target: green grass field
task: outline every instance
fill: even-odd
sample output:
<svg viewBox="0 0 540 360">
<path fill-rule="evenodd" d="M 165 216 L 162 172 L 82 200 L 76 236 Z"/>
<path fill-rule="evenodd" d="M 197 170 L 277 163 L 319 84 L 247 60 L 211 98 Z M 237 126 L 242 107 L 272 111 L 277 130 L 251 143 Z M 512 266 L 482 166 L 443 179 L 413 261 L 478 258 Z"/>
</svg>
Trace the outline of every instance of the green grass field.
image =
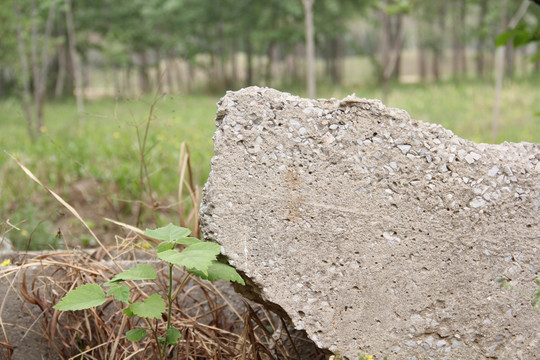
<svg viewBox="0 0 540 360">
<path fill-rule="evenodd" d="M 92 227 L 101 235 L 114 232 L 118 229 L 100 223 L 102 214 L 127 222 L 133 221 L 139 195 L 139 175 L 140 153 L 136 133 L 143 134 L 154 98 L 149 98 L 126 100 L 103 99 L 87 102 L 85 120 L 82 125 L 77 119 L 75 101 L 49 102 L 45 110 L 45 127 L 39 140 L 32 144 L 27 134 L 21 106 L 14 100 L 0 100 L 0 224 L 0 235 L 5 231 L 19 248 L 37 248 L 61 247 L 63 243 L 92 245 L 84 231 L 70 230 L 76 221 L 69 218 L 62 206 L 29 178 L 5 152 L 14 155 L 40 179 L 77 208 Z M 212 142 L 216 106 L 219 96 L 205 95 L 164 96 L 157 100 L 151 117 L 146 156 L 153 197 L 160 202 L 159 222 L 175 221 L 178 184 L 178 165 L 180 145 L 185 141 L 191 150 L 194 179 L 198 185 L 203 186 L 210 169 L 210 159 L 213 153 Z M 412 118 L 441 124 L 461 137 L 480 142 L 490 142 L 494 92 L 492 82 L 469 81 L 462 83 L 447 82 L 431 85 L 395 85 L 391 91 L 387 105 L 407 110 Z M 540 77 L 506 82 L 503 92 L 498 142 L 540 141 Z M 378 87 L 371 86 L 334 88 L 322 86 L 319 90 L 319 96 L 341 98 L 354 91 L 359 97 L 380 98 Z M 147 211 L 142 218 L 144 226 L 155 226 Z M 283 89 L 304 96 L 303 90 Z M 64 237 L 57 235 L 60 227 Z M 147 192 L 143 199 L 150 199 Z"/>
</svg>

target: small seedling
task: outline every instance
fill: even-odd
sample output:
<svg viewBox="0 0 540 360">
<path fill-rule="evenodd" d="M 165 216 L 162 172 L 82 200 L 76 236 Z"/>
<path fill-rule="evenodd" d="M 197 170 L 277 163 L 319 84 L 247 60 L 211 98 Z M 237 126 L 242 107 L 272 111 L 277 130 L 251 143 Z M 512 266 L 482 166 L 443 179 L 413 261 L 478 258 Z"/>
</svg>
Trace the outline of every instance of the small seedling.
<svg viewBox="0 0 540 360">
<path fill-rule="evenodd" d="M 217 261 L 217 257 L 220 253 L 220 247 L 217 243 L 203 242 L 196 238 L 190 237 L 191 230 L 170 224 L 154 230 L 146 230 L 145 235 L 161 241 L 156 248 L 158 258 L 166 262 L 169 268 L 169 280 L 167 292 L 167 304 L 159 293 L 150 294 L 143 302 L 130 302 L 130 286 L 121 283 L 128 281 L 148 280 L 155 281 L 157 274 L 153 267 L 147 264 L 141 264 L 117 274 L 109 281 L 102 285 L 109 289 L 105 292 L 101 286 L 91 283 L 82 285 L 67 293 L 53 308 L 62 311 L 72 311 L 88 309 L 99 306 L 110 300 L 116 300 L 127 304 L 122 313 L 129 317 L 137 316 L 144 319 L 148 327 L 138 328 L 127 331 L 126 338 L 131 341 L 136 342 L 142 340 L 150 330 L 158 346 L 162 346 L 161 356 L 163 360 L 169 346 L 176 346 L 177 342 L 181 337 L 180 331 L 171 326 L 172 302 L 187 283 L 191 274 L 210 281 L 221 279 L 235 282 L 245 285 L 242 278 L 233 267 Z M 188 272 L 179 285 L 173 292 L 173 271 L 174 265 L 184 267 Z M 152 326 L 151 319 L 158 321 L 167 310 L 167 320 L 166 331 L 162 334 L 158 334 L 158 326 Z M 175 248 L 180 245 L 184 245 L 183 251 Z"/>
</svg>

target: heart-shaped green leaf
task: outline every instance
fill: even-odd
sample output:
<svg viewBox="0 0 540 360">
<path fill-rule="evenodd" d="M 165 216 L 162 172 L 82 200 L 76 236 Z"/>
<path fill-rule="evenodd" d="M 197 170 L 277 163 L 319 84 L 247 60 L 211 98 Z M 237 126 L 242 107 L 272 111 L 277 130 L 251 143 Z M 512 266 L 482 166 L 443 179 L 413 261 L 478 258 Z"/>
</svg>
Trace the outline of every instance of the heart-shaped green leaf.
<svg viewBox="0 0 540 360">
<path fill-rule="evenodd" d="M 148 229 L 145 230 L 145 235 L 159 240 L 166 241 L 174 241 L 188 236 L 191 234 L 191 230 L 174 225 L 170 223 L 163 227 L 158 228 L 154 230 Z"/>
<path fill-rule="evenodd" d="M 172 327 L 168 329 L 167 328 L 166 337 L 165 339 L 168 344 L 172 345 L 176 345 L 177 342 L 181 337 L 182 336 L 179 330 L 173 327 Z"/>
<path fill-rule="evenodd" d="M 199 242 L 201 243 L 194 244 L 187 247 L 181 252 L 173 250 L 167 250 L 157 254 L 158 258 L 173 264 L 180 266 L 184 266 L 188 269 L 198 270 L 207 276 L 209 267 L 216 258 L 216 257 L 220 252 L 220 247 L 218 244 L 209 242 Z"/>
<path fill-rule="evenodd" d="M 173 249 L 175 245 L 175 243 L 171 242 L 164 242 L 166 241 L 162 242 L 157 246 L 157 251 L 158 253 L 164 251 Z"/>
<path fill-rule="evenodd" d="M 147 332 L 146 329 L 133 329 L 126 332 L 126 338 L 131 341 L 134 342 L 140 341 L 145 336 Z"/>
<path fill-rule="evenodd" d="M 128 306 L 127 308 L 126 308 L 122 311 L 127 317 L 131 317 L 135 316 L 135 315 Z"/>
<path fill-rule="evenodd" d="M 162 297 L 158 294 L 151 294 L 145 301 L 141 302 L 132 303 L 129 308 L 133 314 L 140 317 L 149 318 L 160 318 L 162 313 L 165 312 L 165 302 Z"/>
<path fill-rule="evenodd" d="M 121 301 L 128 304 L 130 292 L 130 288 L 126 285 L 115 285 L 107 291 L 107 295 L 112 295 L 116 300 Z"/>
<path fill-rule="evenodd" d="M 53 306 L 54 309 L 62 311 L 71 311 L 87 309 L 101 305 L 106 302 L 105 294 L 102 288 L 96 284 L 86 284 L 78 287 L 66 294 L 59 303 Z"/>
<path fill-rule="evenodd" d="M 222 263 L 218 261 L 213 261 L 209 267 L 206 275 L 203 273 L 195 269 L 188 269 L 189 272 L 203 279 L 212 281 L 219 280 L 224 280 L 233 281 L 243 285 L 245 285 L 243 278 L 239 275 L 235 268 L 227 264 Z"/>
<path fill-rule="evenodd" d="M 147 264 L 140 264 L 135 267 L 128 269 L 118 274 L 112 279 L 104 284 L 106 286 L 110 286 L 116 283 L 121 282 L 127 280 L 154 280 L 156 277 L 156 273 L 153 267 Z"/>
</svg>

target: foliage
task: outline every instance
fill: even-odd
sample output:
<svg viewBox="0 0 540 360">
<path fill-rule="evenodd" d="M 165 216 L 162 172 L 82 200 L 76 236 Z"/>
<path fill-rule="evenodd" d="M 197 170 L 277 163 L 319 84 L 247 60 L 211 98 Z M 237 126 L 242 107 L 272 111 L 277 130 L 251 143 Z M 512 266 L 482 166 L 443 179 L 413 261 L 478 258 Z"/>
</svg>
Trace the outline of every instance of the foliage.
<svg viewBox="0 0 540 360">
<path fill-rule="evenodd" d="M 519 47 L 528 45 L 536 42 L 540 42 L 540 24 L 535 26 L 527 23 L 520 23 L 514 28 L 501 33 L 496 37 L 495 42 L 496 46 L 503 46 L 511 42 L 514 47 Z M 531 57 L 531 62 L 535 62 L 540 60 L 540 52 L 538 52 Z"/>
<path fill-rule="evenodd" d="M 186 284 L 190 275 L 186 275 L 180 286 L 173 291 L 172 286 L 173 269 L 174 265 L 185 266 L 188 272 L 206 279 L 214 280 L 223 279 L 236 282 L 245 285 L 243 280 L 236 270 L 230 266 L 217 261 L 217 255 L 221 252 L 218 244 L 202 242 L 197 239 L 189 238 L 190 230 L 170 224 L 154 230 L 146 229 L 145 235 L 161 241 L 157 249 L 157 257 L 163 260 L 168 264 L 169 272 L 169 285 L 167 293 L 167 305 L 161 295 L 157 293 L 152 294 L 142 301 L 136 302 L 130 302 L 130 288 L 126 285 L 118 285 L 126 281 L 136 281 L 155 280 L 157 275 L 153 267 L 147 264 L 140 264 L 133 268 L 128 269 L 116 275 L 103 285 L 110 288 L 106 293 L 98 284 L 84 284 L 67 293 L 54 307 L 58 311 L 73 311 L 87 309 L 99 306 L 110 300 L 117 300 L 127 304 L 123 312 L 128 317 L 138 316 L 145 320 L 148 327 L 133 329 L 126 333 L 126 338 L 131 341 L 141 341 L 149 331 L 154 335 L 155 343 L 164 346 L 160 356 L 164 357 L 169 346 L 175 346 L 181 335 L 179 330 L 171 326 L 172 302 Z M 164 336 L 160 337 L 158 333 L 158 327 L 152 325 L 151 319 L 159 320 L 168 308 L 167 324 Z M 179 245 L 186 246 L 180 251 L 174 250 Z"/>
</svg>

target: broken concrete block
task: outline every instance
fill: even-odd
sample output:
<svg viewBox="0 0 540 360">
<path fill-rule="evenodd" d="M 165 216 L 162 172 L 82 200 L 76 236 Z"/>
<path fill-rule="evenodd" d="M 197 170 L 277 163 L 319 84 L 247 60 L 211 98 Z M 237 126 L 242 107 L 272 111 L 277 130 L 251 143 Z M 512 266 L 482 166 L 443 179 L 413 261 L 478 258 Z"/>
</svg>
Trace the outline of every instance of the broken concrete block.
<svg viewBox="0 0 540 360">
<path fill-rule="evenodd" d="M 428 358 L 476 359 L 481 358 L 536 358 L 540 347 L 539 316 L 527 298 L 515 291 L 502 290 L 496 280 L 504 277 L 526 294 L 532 294 L 540 269 L 540 145 L 527 143 L 492 145 L 476 143 L 462 139 L 440 126 L 412 120 L 404 110 L 386 108 L 380 101 L 348 97 L 342 100 L 309 100 L 265 88 L 252 87 L 227 94 L 218 105 L 211 174 L 205 187 L 200 216 L 204 236 L 223 245 L 230 262 L 250 280 L 245 294 L 287 314 L 297 329 L 304 329 L 318 345 L 355 360 L 360 352 L 393 359 Z"/>
</svg>

